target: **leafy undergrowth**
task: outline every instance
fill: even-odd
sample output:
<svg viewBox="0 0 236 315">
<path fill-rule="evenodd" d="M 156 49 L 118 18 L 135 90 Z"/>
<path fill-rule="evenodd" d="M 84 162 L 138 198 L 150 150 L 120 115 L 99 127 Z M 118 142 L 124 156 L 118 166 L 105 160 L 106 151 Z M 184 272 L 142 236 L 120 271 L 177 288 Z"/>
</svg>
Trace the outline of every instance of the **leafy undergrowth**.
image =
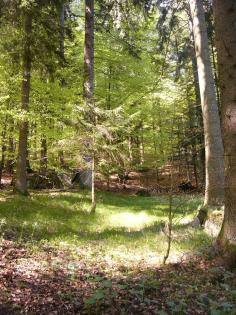
<svg viewBox="0 0 236 315">
<path fill-rule="evenodd" d="M 1 196 L 0 207 L 0 216 L 2 240 L 0 244 L 0 314 L 133 314 L 213 314 L 235 314 L 236 282 L 234 274 L 214 265 L 208 256 L 199 253 L 199 249 L 204 250 L 212 241 L 201 229 L 197 230 L 185 223 L 194 216 L 201 199 L 197 197 L 175 197 L 174 202 L 175 208 L 173 239 L 169 265 L 161 267 L 161 262 L 166 249 L 165 221 L 168 214 L 168 198 L 164 196 L 155 198 L 146 198 L 130 196 L 119 196 L 107 193 L 100 193 L 98 206 L 96 214 L 91 216 L 86 211 L 88 207 L 88 197 L 74 192 L 49 192 L 43 193 L 32 193 L 30 198 L 16 197 L 4 191 Z"/>
<path fill-rule="evenodd" d="M 236 282 L 235 275 L 219 267 L 214 266 L 212 262 L 197 258 L 190 261 L 176 264 L 171 264 L 161 268 L 147 268 L 141 264 L 132 268 L 114 263 L 108 266 L 106 261 L 102 256 L 88 257 L 86 249 L 74 251 L 67 249 L 59 249 L 45 245 L 41 247 L 41 251 L 36 253 L 24 247 L 9 241 L 3 241 L 0 248 L 1 261 L 0 278 L 0 314 L 116 314 L 157 314 L 161 315 L 168 314 L 235 314 Z"/>
</svg>

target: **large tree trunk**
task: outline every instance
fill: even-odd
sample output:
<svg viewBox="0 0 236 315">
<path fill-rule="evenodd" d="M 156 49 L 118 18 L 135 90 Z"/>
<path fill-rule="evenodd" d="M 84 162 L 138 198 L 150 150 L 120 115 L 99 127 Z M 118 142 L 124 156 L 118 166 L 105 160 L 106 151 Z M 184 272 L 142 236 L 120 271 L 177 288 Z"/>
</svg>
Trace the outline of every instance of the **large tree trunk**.
<svg viewBox="0 0 236 315">
<path fill-rule="evenodd" d="M 24 38 L 23 61 L 23 69 L 22 92 L 22 98 L 21 107 L 22 111 L 26 114 L 29 110 L 30 86 L 31 62 L 31 45 L 32 23 L 32 16 L 30 12 L 25 13 L 24 26 L 25 38 Z M 21 123 L 20 121 L 19 132 L 19 137 L 18 154 L 16 174 L 15 191 L 25 195 L 28 193 L 27 190 L 27 152 L 28 130 L 28 122 L 26 117 Z"/>
<path fill-rule="evenodd" d="M 84 58 L 84 73 L 83 92 L 84 98 L 91 111 L 93 107 L 94 82 L 94 0 L 85 0 L 85 35 Z M 93 133 L 91 139 L 92 161 L 91 169 L 92 173 L 92 205 L 90 211 L 95 213 L 96 205 L 95 182 L 95 137 Z M 96 120 L 93 112 L 88 115 L 91 119 L 90 123 L 94 123 L 95 126 Z"/>
<path fill-rule="evenodd" d="M 219 114 L 217 103 L 213 74 L 211 64 L 205 17 L 203 5 L 201 0 L 189 0 L 191 14 L 193 25 L 193 29 L 195 48 L 197 63 L 199 83 L 203 116 L 205 143 L 206 169 L 205 196 L 204 204 L 208 206 L 215 206 L 223 203 L 224 199 L 224 170 L 223 151 L 223 147 Z"/>
<path fill-rule="evenodd" d="M 203 117 L 201 107 L 201 99 L 199 85 L 198 73 L 196 56 L 195 49 L 193 32 L 193 28 L 191 16 L 190 17 L 189 26 L 190 42 L 191 60 L 192 66 L 192 70 L 194 82 L 195 97 L 196 105 L 196 114 L 198 126 L 198 134 L 197 138 L 200 145 L 199 156 L 200 164 L 201 178 L 201 182 L 204 183 L 205 181 L 205 151 L 204 138 L 203 121 Z"/>
<path fill-rule="evenodd" d="M 219 77 L 221 97 L 222 107 L 223 136 L 225 149 L 225 211 L 223 225 L 219 237 L 220 244 L 225 248 L 231 259 L 231 262 L 236 265 L 236 87 L 236 75 L 235 71 L 236 67 L 236 29 L 235 25 L 236 17 L 236 4 L 235 0 L 214 0 L 214 11 L 216 34 L 216 44 L 218 56 Z"/>
</svg>

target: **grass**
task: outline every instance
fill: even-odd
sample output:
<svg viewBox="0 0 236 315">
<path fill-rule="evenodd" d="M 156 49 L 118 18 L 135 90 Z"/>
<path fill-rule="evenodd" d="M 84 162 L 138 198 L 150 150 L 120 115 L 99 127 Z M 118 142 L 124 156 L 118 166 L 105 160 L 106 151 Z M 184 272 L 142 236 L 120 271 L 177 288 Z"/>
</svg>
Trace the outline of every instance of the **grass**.
<svg viewBox="0 0 236 315">
<path fill-rule="evenodd" d="M 196 215 L 197 209 L 202 202 L 201 196 L 174 196 L 174 220 L 173 239 L 169 262 L 179 261 L 184 253 L 190 253 L 190 259 L 180 263 L 160 266 L 167 248 L 167 237 L 162 231 L 168 216 L 168 196 L 160 196 L 153 198 L 120 195 L 109 193 L 99 193 L 96 214 L 90 215 L 87 211 L 89 207 L 89 195 L 76 192 L 58 192 L 54 191 L 40 192 L 31 192 L 30 197 L 15 196 L 3 190 L 0 194 L 0 235 L 4 236 L 0 244 L 0 314 L 82 314 L 87 315 L 124 314 L 197 314 L 224 314 L 235 314 L 235 275 L 218 266 L 212 258 L 207 255 L 195 255 L 200 249 L 209 245 L 212 239 L 208 237 L 202 229 L 193 229 L 187 222 Z"/>
<path fill-rule="evenodd" d="M 168 196 L 149 197 L 125 196 L 109 193 L 98 193 L 98 203 L 96 213 L 92 216 L 86 211 L 89 207 L 89 195 L 85 193 L 47 191 L 49 192 L 32 192 L 30 197 L 15 196 L 8 192 L 0 192 L 0 232 L 5 239 L 12 239 L 32 245 L 36 248 L 46 243 L 52 246 L 75 248 L 84 248 L 92 255 L 102 255 L 110 259 L 124 263 L 145 261 L 155 264 L 161 261 L 166 249 L 167 244 L 166 235 L 161 231 L 168 216 Z M 211 240 L 202 229 L 197 230 L 192 228 L 187 224 L 183 224 L 183 220 L 192 218 L 196 213 L 198 206 L 203 202 L 200 196 L 175 196 L 174 201 L 174 227 L 172 248 L 170 258 L 173 261 L 185 252 L 193 252 L 203 246 L 208 245 Z"/>
</svg>

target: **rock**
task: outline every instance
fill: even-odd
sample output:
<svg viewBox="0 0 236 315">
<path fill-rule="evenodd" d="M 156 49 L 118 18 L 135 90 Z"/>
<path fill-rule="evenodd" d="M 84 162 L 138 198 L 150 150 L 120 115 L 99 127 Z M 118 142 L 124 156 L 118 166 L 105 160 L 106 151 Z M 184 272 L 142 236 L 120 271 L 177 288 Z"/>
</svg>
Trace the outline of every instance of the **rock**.
<svg viewBox="0 0 236 315">
<path fill-rule="evenodd" d="M 223 210 L 214 210 L 208 214 L 208 217 L 205 223 L 205 229 L 208 234 L 214 237 L 217 237 L 220 231 L 223 220 Z"/>
<path fill-rule="evenodd" d="M 45 175 L 39 174 L 38 173 L 30 174 L 28 175 L 27 182 L 28 188 L 33 189 L 54 189 L 52 188 L 60 189 L 64 188 L 63 184 L 58 175 L 54 170 L 49 170 Z"/>
<path fill-rule="evenodd" d="M 92 171 L 90 170 L 78 170 L 73 177 L 71 182 L 73 186 L 77 184 L 79 184 L 80 189 L 91 189 L 92 187 Z"/>
<path fill-rule="evenodd" d="M 72 182 L 71 181 L 71 174 L 61 173 L 59 174 L 58 175 L 58 176 L 62 183 L 65 188 L 72 188 L 73 186 Z"/>
<path fill-rule="evenodd" d="M 198 217 L 195 217 L 193 221 L 191 222 L 191 226 L 194 228 L 200 227 L 201 225 L 200 221 Z"/>
<path fill-rule="evenodd" d="M 137 196 L 148 197 L 150 197 L 151 196 L 150 192 L 146 189 L 139 189 L 136 193 Z"/>
<path fill-rule="evenodd" d="M 204 206 L 200 208 L 198 212 L 198 215 L 197 216 L 200 222 L 200 225 L 204 225 L 207 219 L 208 215 L 208 213 L 210 210 L 208 207 Z"/>
<path fill-rule="evenodd" d="M 189 182 L 182 182 L 178 187 L 179 189 L 185 192 L 194 190 L 196 188 L 190 183 L 192 182 L 187 181 Z"/>
</svg>

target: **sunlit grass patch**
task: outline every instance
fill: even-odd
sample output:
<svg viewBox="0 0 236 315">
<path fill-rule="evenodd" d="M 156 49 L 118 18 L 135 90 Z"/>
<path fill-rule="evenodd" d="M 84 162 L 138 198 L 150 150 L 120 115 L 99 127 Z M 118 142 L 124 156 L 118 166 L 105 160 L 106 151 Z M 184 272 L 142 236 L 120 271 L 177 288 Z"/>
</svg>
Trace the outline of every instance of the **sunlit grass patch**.
<svg viewBox="0 0 236 315">
<path fill-rule="evenodd" d="M 86 248 L 87 254 L 92 256 L 101 255 L 107 259 L 115 259 L 122 262 L 147 260 L 155 262 L 164 254 L 167 244 L 167 239 L 162 230 L 163 223 L 168 219 L 168 196 L 162 196 L 147 198 L 132 196 L 122 196 L 110 193 L 99 193 L 96 213 L 91 216 L 88 212 L 90 202 L 88 193 L 48 191 L 50 192 L 32 193 L 29 198 L 12 195 L 8 192 L 1 192 L 0 197 L 0 233 L 6 238 L 21 241 L 36 246 L 46 242 L 54 246 L 66 246 L 70 248 Z M 196 230 L 183 223 L 183 218 L 193 218 L 202 198 L 195 196 L 175 196 L 174 201 L 174 227 L 172 249 L 171 254 L 176 255 L 184 251 L 192 251 L 200 246 L 204 246 L 211 241 L 202 230 Z"/>
</svg>

